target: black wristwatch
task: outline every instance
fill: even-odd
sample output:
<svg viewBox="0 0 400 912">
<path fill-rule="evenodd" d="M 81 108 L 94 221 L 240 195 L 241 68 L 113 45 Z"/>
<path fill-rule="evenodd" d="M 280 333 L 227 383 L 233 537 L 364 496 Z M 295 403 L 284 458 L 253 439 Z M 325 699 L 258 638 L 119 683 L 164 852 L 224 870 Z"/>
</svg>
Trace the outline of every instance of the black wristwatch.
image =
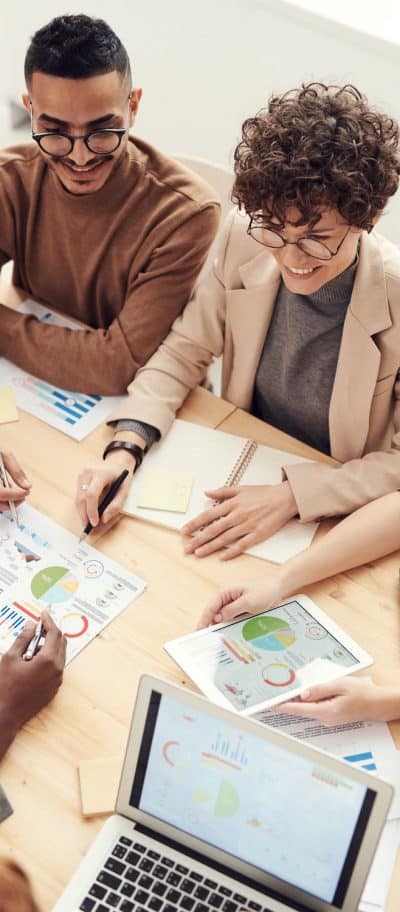
<svg viewBox="0 0 400 912">
<path fill-rule="evenodd" d="M 136 462 L 134 472 L 140 467 L 144 456 L 147 451 L 147 445 L 143 448 L 136 444 L 127 441 L 117 440 L 112 440 L 105 448 L 103 454 L 103 460 L 105 459 L 109 452 L 115 451 L 120 449 L 125 450 L 132 454 Z"/>
</svg>

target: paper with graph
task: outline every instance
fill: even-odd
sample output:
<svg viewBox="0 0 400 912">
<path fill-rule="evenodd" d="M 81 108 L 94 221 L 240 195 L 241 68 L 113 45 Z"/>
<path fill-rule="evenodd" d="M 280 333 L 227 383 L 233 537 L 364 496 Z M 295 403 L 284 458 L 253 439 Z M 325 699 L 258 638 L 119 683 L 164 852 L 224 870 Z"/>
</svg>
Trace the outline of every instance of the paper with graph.
<svg viewBox="0 0 400 912">
<path fill-rule="evenodd" d="M 28 621 L 37 621 L 43 608 L 49 610 L 54 620 L 62 630 L 67 640 L 67 663 L 142 593 L 146 585 L 144 581 L 86 543 L 79 545 L 78 538 L 55 522 L 28 505 L 18 507 L 19 529 L 6 513 L 0 513 L 0 655 L 9 648 Z"/>
</svg>

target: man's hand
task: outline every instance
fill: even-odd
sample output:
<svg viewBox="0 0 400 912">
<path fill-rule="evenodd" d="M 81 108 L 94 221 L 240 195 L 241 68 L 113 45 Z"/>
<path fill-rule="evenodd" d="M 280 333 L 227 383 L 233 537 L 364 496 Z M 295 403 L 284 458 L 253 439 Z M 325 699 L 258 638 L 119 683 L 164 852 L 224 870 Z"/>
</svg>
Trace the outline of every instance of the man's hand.
<svg viewBox="0 0 400 912">
<path fill-rule="evenodd" d="M 100 520 L 103 524 L 115 519 L 121 512 L 131 484 L 136 463 L 133 455 L 124 450 L 118 450 L 109 454 L 106 460 L 98 463 L 93 463 L 86 466 L 79 475 L 76 496 L 76 506 L 84 529 L 89 521 L 94 528 L 99 524 L 98 505 L 111 485 L 124 469 L 128 469 L 129 474 L 119 489 L 116 495 L 105 511 Z"/>
<path fill-rule="evenodd" d="M 47 613 L 43 611 L 42 620 L 46 633 L 44 645 L 30 661 L 25 661 L 22 657 L 35 632 L 35 625 L 29 623 L 0 662 L 0 757 L 2 756 L 20 728 L 54 697 L 61 683 L 66 656 L 66 639 Z"/>
<path fill-rule="evenodd" d="M 389 720 L 400 716 L 400 693 L 375 685 L 364 677 L 356 677 L 350 676 L 335 681 L 313 686 L 302 693 L 298 699 L 280 704 L 272 708 L 278 711 L 305 718 L 314 718 L 328 726 L 359 721 Z"/>
<path fill-rule="evenodd" d="M 25 474 L 14 455 L 11 451 L 6 451 L 2 450 L 4 464 L 10 479 L 15 483 L 8 487 L 4 487 L 0 482 L 0 509 L 4 507 L 8 501 L 12 501 L 17 505 L 23 501 L 29 493 L 31 489 L 31 483 Z"/>
<path fill-rule="evenodd" d="M 224 621 L 229 621 L 242 614 L 254 614 L 275 607 L 285 596 L 281 567 L 268 571 L 268 580 L 261 582 L 254 582 L 223 587 L 208 604 L 203 611 L 198 623 L 197 630 Z"/>
<path fill-rule="evenodd" d="M 185 543 L 185 553 L 193 553 L 198 557 L 203 557 L 222 549 L 221 560 L 228 560 L 238 556 L 257 543 L 269 538 L 299 512 L 289 482 L 286 481 L 277 485 L 230 487 L 205 492 L 216 503 L 182 528 L 182 534 L 192 537 Z"/>
</svg>

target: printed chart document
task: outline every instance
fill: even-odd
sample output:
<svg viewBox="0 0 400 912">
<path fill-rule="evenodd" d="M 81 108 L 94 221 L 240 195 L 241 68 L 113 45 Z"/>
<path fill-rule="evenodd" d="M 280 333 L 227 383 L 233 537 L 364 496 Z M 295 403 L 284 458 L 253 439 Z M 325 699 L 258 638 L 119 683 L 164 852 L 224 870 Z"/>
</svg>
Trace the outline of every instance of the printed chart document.
<svg viewBox="0 0 400 912">
<path fill-rule="evenodd" d="M 154 444 L 137 472 L 123 509 L 126 514 L 178 530 L 213 503 L 204 494 L 205 490 L 212 490 L 223 486 L 240 485 L 260 485 L 277 484 L 282 481 L 282 465 L 311 461 L 301 457 L 261 445 L 241 437 L 176 419 L 164 439 Z M 247 552 L 254 556 L 280 563 L 309 546 L 318 526 L 316 522 L 301 523 L 294 518 L 267 540 L 252 547 Z M 187 499 L 187 508 L 183 511 L 177 508 L 175 502 L 172 509 L 166 509 L 166 501 L 178 479 L 180 489 L 183 478 L 188 479 L 188 472 L 192 480 Z M 149 486 L 153 491 L 152 500 L 148 499 Z M 164 478 L 164 492 L 160 481 L 161 473 Z M 155 493 L 156 486 L 159 493 L 157 501 Z"/>
<path fill-rule="evenodd" d="M 395 789 L 394 797 L 363 894 L 358 912 L 377 912 L 384 910 L 389 890 L 400 839 L 400 753 L 396 748 L 391 735 L 389 727 L 385 722 L 358 722 L 327 727 L 314 719 L 302 719 L 278 711 L 265 710 L 257 714 L 255 718 L 294 737 L 311 742 L 315 746 L 344 759 L 351 764 L 391 782 Z"/>
<path fill-rule="evenodd" d="M 78 538 L 55 522 L 28 505 L 18 507 L 19 529 L 10 519 L 8 513 L 0 513 L 0 655 L 9 648 L 28 620 L 38 621 L 42 609 L 48 609 L 67 639 L 67 664 L 76 655 L 116 617 L 142 593 L 146 585 L 144 581 L 86 543 L 79 545 Z"/>
<path fill-rule="evenodd" d="M 116 406 L 124 397 L 89 395 L 70 391 L 55 387 L 24 371 L 5 358 L 0 358 L 0 387 L 8 386 L 12 388 L 17 406 L 79 442 L 107 419 Z M 57 314 L 42 305 L 28 299 L 19 306 L 19 312 L 27 314 L 31 314 L 44 323 L 79 331 L 82 327 L 71 320 Z"/>
</svg>

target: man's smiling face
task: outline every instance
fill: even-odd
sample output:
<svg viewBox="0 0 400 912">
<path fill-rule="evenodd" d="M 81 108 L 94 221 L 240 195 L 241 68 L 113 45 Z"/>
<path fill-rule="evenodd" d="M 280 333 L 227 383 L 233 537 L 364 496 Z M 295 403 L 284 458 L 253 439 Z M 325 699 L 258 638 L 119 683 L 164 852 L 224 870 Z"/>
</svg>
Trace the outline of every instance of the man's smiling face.
<svg viewBox="0 0 400 912">
<path fill-rule="evenodd" d="M 34 72 L 29 87 L 29 94 L 23 96 L 24 105 L 32 116 L 32 129 L 34 133 L 56 132 L 66 134 L 72 138 L 85 136 L 94 131 L 107 128 L 123 129 L 127 131 L 115 152 L 99 155 L 89 150 L 82 137 L 75 142 L 71 151 L 63 158 L 52 157 L 41 150 L 43 157 L 68 192 L 78 195 L 82 195 L 96 192 L 105 184 L 119 159 L 124 153 L 128 139 L 128 128 L 132 126 L 141 96 L 141 89 L 135 89 L 129 95 L 129 88 L 118 72 L 114 70 L 108 73 L 82 79 L 71 79 Z"/>
</svg>

